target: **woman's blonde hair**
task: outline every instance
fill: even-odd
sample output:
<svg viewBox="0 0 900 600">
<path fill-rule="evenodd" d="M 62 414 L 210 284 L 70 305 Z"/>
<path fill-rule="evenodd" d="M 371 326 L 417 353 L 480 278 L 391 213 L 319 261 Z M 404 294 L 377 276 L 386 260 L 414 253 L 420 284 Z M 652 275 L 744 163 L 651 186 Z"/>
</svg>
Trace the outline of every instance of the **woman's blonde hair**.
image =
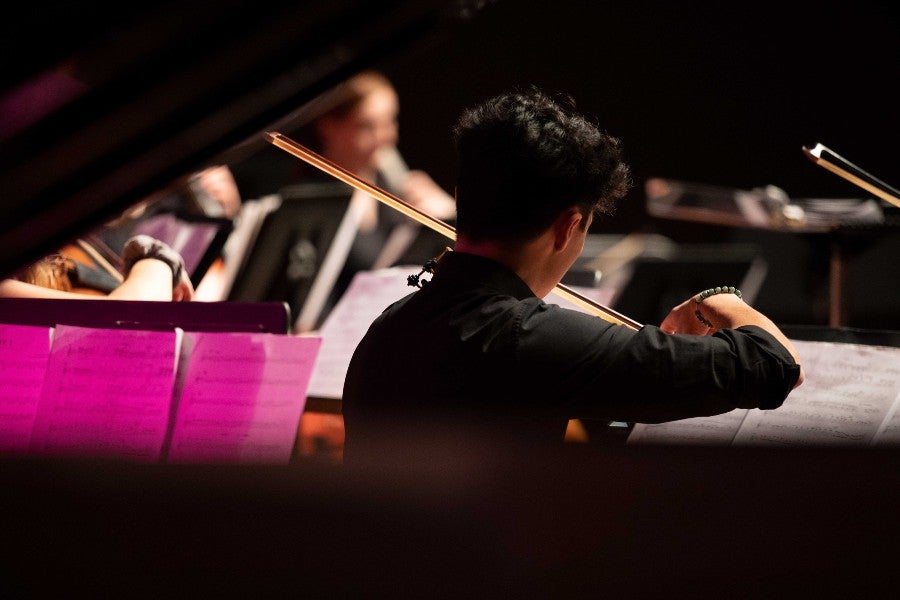
<svg viewBox="0 0 900 600">
<path fill-rule="evenodd" d="M 71 291 L 73 286 L 69 274 L 69 270 L 72 266 L 70 259 L 58 253 L 53 253 L 31 264 L 15 273 L 12 277 L 17 280 L 47 288 L 65 291 Z"/>
<path fill-rule="evenodd" d="M 371 70 L 367 70 L 359 73 L 340 84 L 322 96 L 321 101 L 322 118 L 334 118 L 339 119 L 344 117 L 360 104 L 360 102 L 376 90 L 387 89 L 393 91 L 394 87 L 386 76 L 379 72 Z"/>
</svg>

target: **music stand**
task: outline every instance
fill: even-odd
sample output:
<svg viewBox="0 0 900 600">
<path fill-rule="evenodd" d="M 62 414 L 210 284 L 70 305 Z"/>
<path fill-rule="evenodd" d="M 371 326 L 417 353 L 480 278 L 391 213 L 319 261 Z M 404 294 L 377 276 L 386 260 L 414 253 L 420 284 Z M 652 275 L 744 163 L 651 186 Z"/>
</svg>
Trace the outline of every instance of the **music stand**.
<svg viewBox="0 0 900 600">
<path fill-rule="evenodd" d="M 186 270 L 194 287 L 198 286 L 213 263 L 222 253 L 223 248 L 233 228 L 231 219 L 224 218 L 185 214 L 162 213 L 141 221 L 135 226 L 134 234 L 145 234 L 164 242 L 182 255 Z"/>
<path fill-rule="evenodd" d="M 349 208 L 352 190 L 349 186 L 340 182 L 311 182 L 284 187 L 280 193 L 281 202 L 277 209 L 267 214 L 262 224 L 256 241 L 236 277 L 229 296 L 233 301 L 283 301 L 288 303 L 292 316 L 313 313 L 311 321 L 317 321 L 324 305 L 323 292 L 326 299 L 333 283 L 332 277 L 323 275 L 323 266 L 328 266 L 330 276 L 336 263 L 338 272 L 343 266 L 343 260 L 329 252 L 340 232 Z M 317 300 L 317 307 L 305 308 L 312 293 Z"/>
<path fill-rule="evenodd" d="M 645 187 L 647 213 L 656 217 L 732 227 L 739 227 L 797 234 L 823 234 L 828 237 L 830 255 L 828 281 L 829 297 L 829 326 L 836 327 L 844 325 L 845 316 L 846 256 L 848 239 L 889 226 L 881 205 L 873 199 L 821 199 L 789 200 L 782 191 L 773 187 L 745 190 L 659 178 L 647 179 Z"/>
<path fill-rule="evenodd" d="M 682 245 L 667 258 L 639 257 L 633 260 L 630 275 L 621 289 L 616 292 L 611 301 L 611 307 L 641 322 L 659 325 L 672 308 L 699 291 L 731 281 L 743 291 L 745 301 L 752 303 L 765 277 L 767 266 L 755 246 L 748 245 L 715 245 L 711 247 L 704 245 Z"/>
<path fill-rule="evenodd" d="M 125 300 L 50 298 L 0 298 L 0 323 L 52 327 L 61 324 L 100 328 L 155 330 L 167 330 L 177 327 L 190 331 L 246 332 L 284 334 L 289 333 L 289 311 L 284 302 L 166 302 L 142 300 Z"/>
</svg>

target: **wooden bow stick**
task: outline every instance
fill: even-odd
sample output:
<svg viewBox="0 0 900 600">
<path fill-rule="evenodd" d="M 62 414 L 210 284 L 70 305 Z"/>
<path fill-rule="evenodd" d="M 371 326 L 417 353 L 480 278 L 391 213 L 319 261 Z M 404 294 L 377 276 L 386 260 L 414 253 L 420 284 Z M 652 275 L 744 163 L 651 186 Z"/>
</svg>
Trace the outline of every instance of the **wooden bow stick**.
<svg viewBox="0 0 900 600">
<path fill-rule="evenodd" d="M 452 240 L 456 240 L 456 230 L 451 226 L 418 209 L 394 195 L 361 179 L 356 175 L 278 132 L 266 132 L 266 138 L 269 142 L 356 189 L 369 195 Z M 553 292 L 580 307 L 616 325 L 624 325 L 636 330 L 640 329 L 643 325 L 570 289 L 562 284 L 557 284 Z"/>
</svg>

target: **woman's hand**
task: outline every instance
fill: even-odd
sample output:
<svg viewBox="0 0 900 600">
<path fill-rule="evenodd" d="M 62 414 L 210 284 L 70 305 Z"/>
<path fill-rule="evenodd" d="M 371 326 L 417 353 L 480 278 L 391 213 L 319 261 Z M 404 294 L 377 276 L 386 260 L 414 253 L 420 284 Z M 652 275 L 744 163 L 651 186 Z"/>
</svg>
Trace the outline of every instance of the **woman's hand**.
<svg viewBox="0 0 900 600">
<path fill-rule="evenodd" d="M 437 219 L 445 220 L 455 218 L 456 210 L 456 204 L 454 198 L 448 194 L 424 171 L 414 170 L 407 173 L 403 192 L 405 201 L 425 213 Z"/>
<path fill-rule="evenodd" d="M 187 275 L 186 271 L 182 271 L 180 281 L 172 290 L 172 301 L 191 301 L 194 295 L 194 288 L 192 283 Z"/>
</svg>

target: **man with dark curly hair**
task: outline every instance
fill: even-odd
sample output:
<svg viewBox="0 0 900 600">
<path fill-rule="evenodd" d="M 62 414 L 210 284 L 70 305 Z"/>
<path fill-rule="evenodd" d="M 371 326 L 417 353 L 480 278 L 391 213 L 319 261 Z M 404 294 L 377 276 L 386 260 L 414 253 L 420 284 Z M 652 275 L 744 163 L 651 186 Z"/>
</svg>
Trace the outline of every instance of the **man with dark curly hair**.
<svg viewBox="0 0 900 600">
<path fill-rule="evenodd" d="M 446 449 L 471 449 L 481 440 L 512 440 L 531 444 L 562 441 L 569 419 L 594 419 L 633 422 L 657 422 L 723 413 L 739 408 L 776 409 L 804 378 L 796 349 L 772 321 L 742 301 L 739 290 L 727 287 L 703 291 L 673 309 L 660 326 L 629 327 L 589 314 L 543 302 L 581 253 L 593 218 L 610 212 L 631 186 L 629 167 L 623 161 L 620 143 L 575 111 L 572 101 L 559 101 L 537 90 L 501 95 L 463 112 L 454 130 L 459 160 L 457 187 L 457 238 L 454 249 L 441 257 L 429 282 L 385 310 L 373 323 L 353 354 L 344 385 L 343 408 L 346 430 L 345 461 L 378 457 L 385 449 L 426 441 Z"/>
</svg>

